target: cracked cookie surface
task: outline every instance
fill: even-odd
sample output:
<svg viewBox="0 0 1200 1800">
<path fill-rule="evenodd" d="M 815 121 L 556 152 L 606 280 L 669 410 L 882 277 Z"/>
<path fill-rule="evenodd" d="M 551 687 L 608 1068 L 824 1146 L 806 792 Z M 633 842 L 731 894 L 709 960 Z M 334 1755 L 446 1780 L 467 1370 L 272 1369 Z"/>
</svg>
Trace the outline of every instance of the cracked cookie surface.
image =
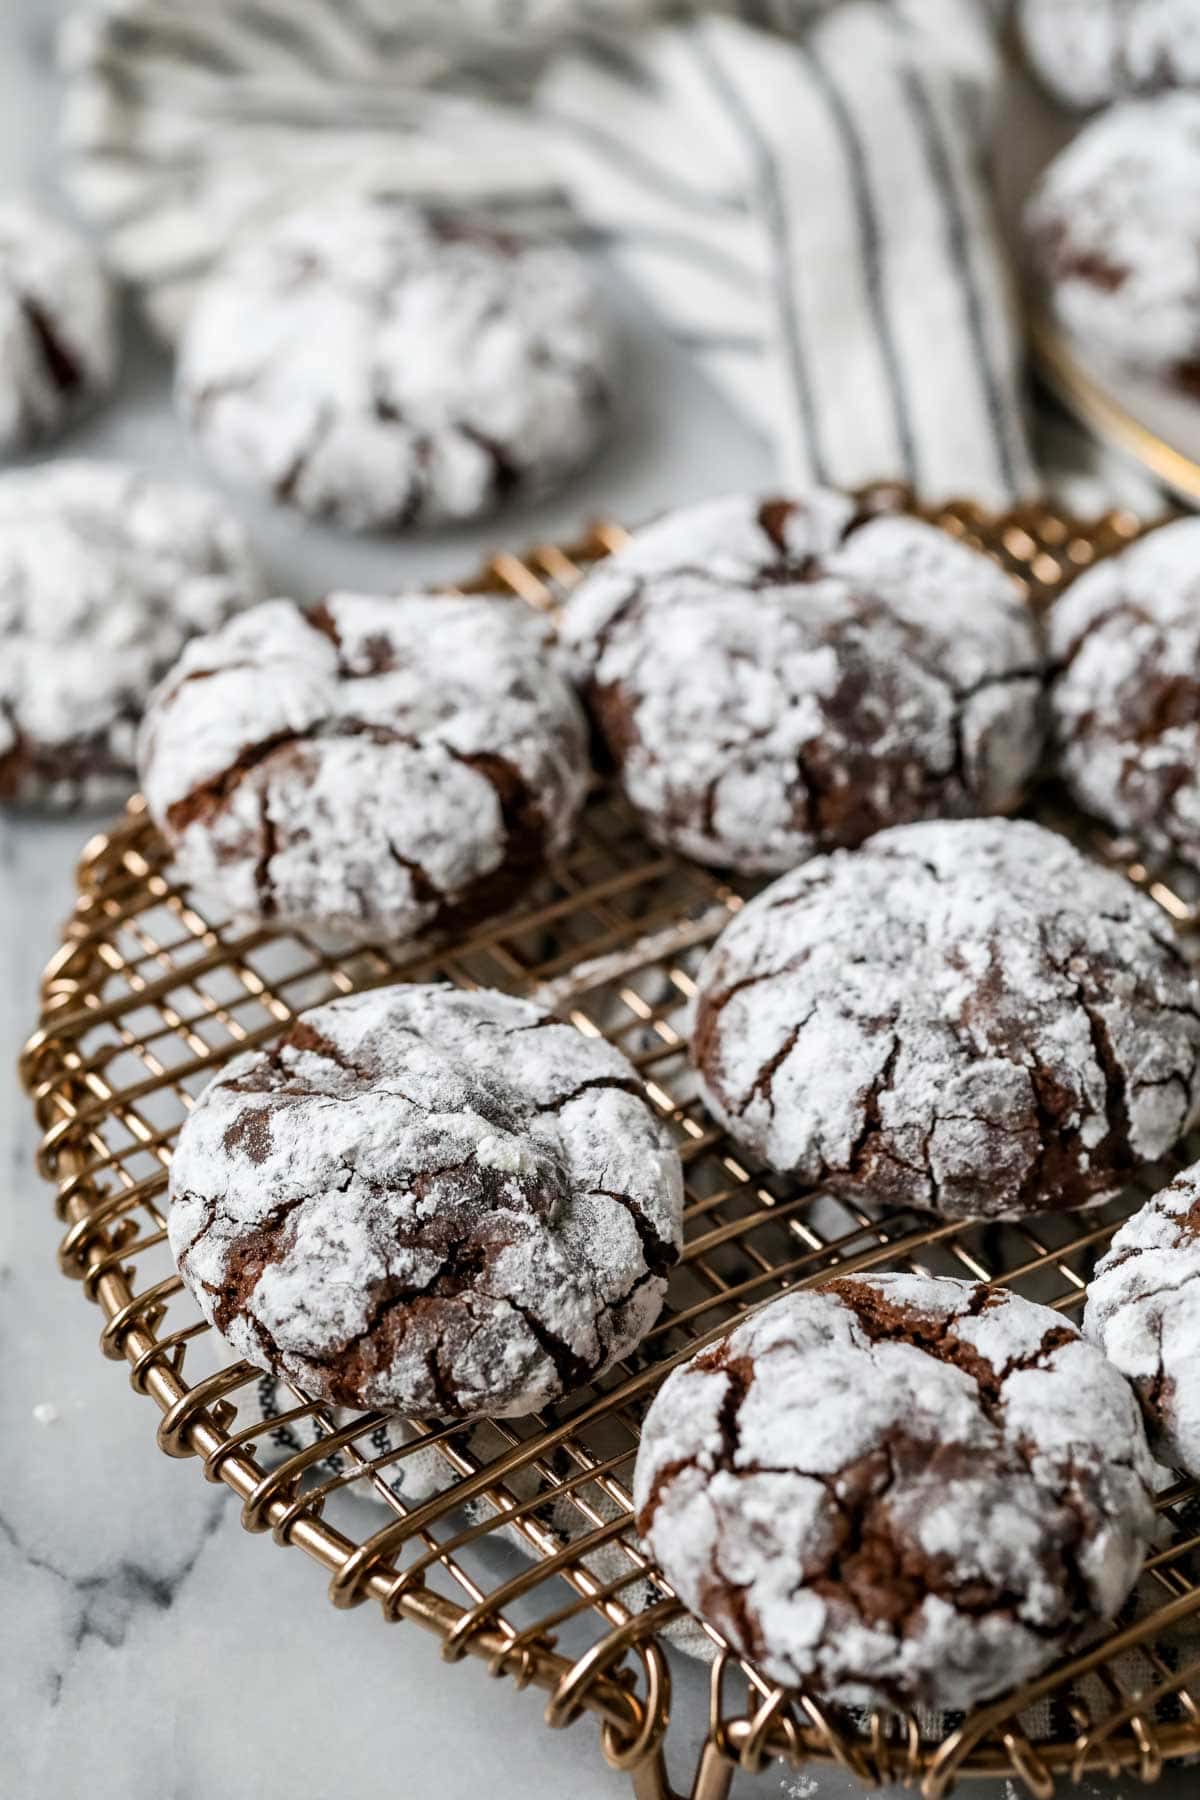
<svg viewBox="0 0 1200 1800">
<path fill-rule="evenodd" d="M 1057 673 L 1050 693 L 1056 764 L 1076 803 L 1118 832 L 1128 834 L 1156 858 L 1181 860 L 1200 869 L 1200 521 L 1189 519 L 1162 526 L 1079 578 L 1051 611 L 1048 644 Z"/>
<path fill-rule="evenodd" d="M 117 337 L 114 299 L 110 280 L 87 240 L 17 200 L 0 200 L 0 449 L 14 449 L 51 434 L 113 386 L 117 363 Z"/>
<path fill-rule="evenodd" d="M 1200 0 L 1111 0 L 1019 0 L 1017 18 L 1027 59 L 1041 81 L 1053 95 L 1067 106 L 1090 109 L 1126 95 L 1200 86 Z"/>
<path fill-rule="evenodd" d="M 1041 665 L 1031 620 L 1011 581 L 989 560 L 927 524 L 898 516 L 861 516 L 847 496 L 816 490 L 787 500 L 732 496 L 669 515 L 598 566 L 567 602 L 562 634 L 631 800 L 652 837 L 706 863 L 752 872 L 782 870 L 821 850 L 859 842 L 881 827 L 917 818 L 1007 811 L 1019 804 L 1038 757 L 1041 738 Z"/>
<path fill-rule="evenodd" d="M 207 1089 L 182 1130 L 171 1166 L 169 1238 L 180 1271 L 203 1311 L 239 1353 L 332 1402 L 441 1417 L 517 1416 L 558 1400 L 632 1350 L 656 1318 L 681 1241 L 682 1173 L 674 1143 L 624 1056 L 529 1004 L 498 993 L 407 985 L 345 998 L 302 1016 L 272 1052 L 239 1057 Z"/>
<path fill-rule="evenodd" d="M 506 905 L 571 836 L 589 780 L 585 719 L 551 655 L 547 626 L 528 607 L 502 598 L 408 594 L 394 599 L 338 594 L 307 615 L 288 600 L 267 601 L 208 638 L 195 640 L 155 696 L 141 735 L 139 757 L 144 793 L 185 880 L 222 900 L 237 916 L 329 930 L 349 938 L 405 941 L 426 931 L 465 925 Z"/>
<path fill-rule="evenodd" d="M 772 1678 L 856 1706 L 965 1708 L 1038 1673 L 1119 1607 L 1136 1579 L 1152 1527 L 1152 1466 L 1136 1404 L 1126 1383 L 1062 1316 L 1003 1290 L 927 1276 L 852 1276 L 774 1301 L 668 1378 L 644 1421 L 633 1499 L 640 1531 L 678 1596 Z"/>
<path fill-rule="evenodd" d="M 122 803 L 133 786 L 136 730 L 152 690 L 194 634 L 209 631 L 261 594 L 261 582 L 244 530 L 224 505 L 201 490 L 162 482 L 110 464 L 65 460 L 0 476 L 0 801 L 65 806 Z"/>
<path fill-rule="evenodd" d="M 205 285 L 187 321 L 176 384 L 180 407 L 205 449 L 231 476 L 302 510 L 359 530 L 415 526 L 479 516 L 512 492 L 545 493 L 587 459 L 602 432 L 609 409 L 610 343 L 589 271 L 574 253 L 559 245 L 524 242 L 378 197 L 356 196 L 288 215 L 230 255 Z"/>
<path fill-rule="evenodd" d="M 700 969 L 692 1051 L 708 1107 L 745 1151 L 774 1169 L 890 1206 L 908 1206 L 956 1217 L 997 1217 L 1078 1207 L 1120 1190 L 1131 1169 L 1162 1156 L 1195 1121 L 1200 1103 L 1200 985 L 1184 959 L 1165 913 L 1122 876 L 1089 862 L 1065 839 L 1027 821 L 982 820 L 909 825 L 881 833 L 859 849 L 814 860 L 774 883 L 737 913 Z"/>
<path fill-rule="evenodd" d="M 1025 228 L 1031 259 L 1055 318 L 1084 348 L 1200 393 L 1200 312 L 1195 301 L 1200 270 L 1200 95 L 1179 92 L 1119 103 L 1089 122 L 1046 168 L 1025 210 Z"/>
<path fill-rule="evenodd" d="M 1083 1331 L 1133 1385 L 1142 1406 L 1153 1451 L 1161 1461 L 1193 1477 L 1200 1476 L 1200 1163 L 1182 1172 L 1121 1227 L 1090 1281 Z"/>
</svg>

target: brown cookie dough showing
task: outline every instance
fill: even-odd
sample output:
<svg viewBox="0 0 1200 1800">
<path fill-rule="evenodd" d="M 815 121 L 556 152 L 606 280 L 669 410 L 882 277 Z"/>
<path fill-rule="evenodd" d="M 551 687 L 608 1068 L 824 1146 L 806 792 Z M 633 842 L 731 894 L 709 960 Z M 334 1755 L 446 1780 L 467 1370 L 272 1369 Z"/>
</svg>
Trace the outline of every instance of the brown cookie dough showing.
<svg viewBox="0 0 1200 1800">
<path fill-rule="evenodd" d="M 182 1130 L 172 1162 L 168 1232 L 180 1272 L 205 1314 L 241 1355 L 334 1403 L 442 1417 L 513 1416 L 536 1410 L 587 1383 L 635 1346 L 656 1318 L 681 1241 L 682 1172 L 670 1132 L 650 1106 L 634 1070 L 619 1052 L 519 1000 L 491 992 L 405 985 L 342 999 L 302 1016 L 273 1051 L 239 1056 L 206 1090 Z"/>
<path fill-rule="evenodd" d="M 225 630 L 193 643 L 155 697 L 141 735 L 139 761 L 146 799 L 185 879 L 244 918 L 322 929 L 351 938 L 405 941 L 427 931 L 461 926 L 504 907 L 570 839 L 589 780 L 586 723 L 569 685 L 555 667 L 545 622 L 516 600 L 416 593 L 395 599 L 337 594 L 307 616 L 288 600 L 273 600 L 234 620 Z"/>
<path fill-rule="evenodd" d="M 1058 672 L 1050 693 L 1057 767 L 1077 804 L 1118 832 L 1129 835 L 1157 860 L 1179 859 L 1200 869 L 1200 520 L 1187 518 L 1154 531 L 1077 579 L 1049 616 L 1049 645 Z"/>
<path fill-rule="evenodd" d="M 1078 1207 L 1120 1191 L 1131 1170 L 1166 1153 L 1200 1114 L 1200 990 L 1163 911 L 1122 876 L 1088 861 L 1065 839 L 1030 822 L 991 820 L 916 824 L 881 833 L 859 849 L 811 861 L 766 889 L 736 915 L 700 969 L 692 1051 L 708 1107 L 754 1161 L 886 1205 L 928 1209 L 953 1217 L 1004 1217 Z"/>
<path fill-rule="evenodd" d="M 633 1487 L 639 1529 L 677 1595 L 771 1678 L 853 1706 L 965 1709 L 1037 1674 L 1120 1607 L 1136 1578 L 1153 1525 L 1152 1466 L 1134 1397 L 1118 1373 L 1059 1314 L 1002 1290 L 925 1276 L 853 1276 L 774 1301 L 668 1378 L 645 1420 Z"/>
<path fill-rule="evenodd" d="M 1083 1331 L 1133 1385 L 1142 1406 L 1153 1451 L 1160 1461 L 1200 1478 L 1200 1163 L 1183 1172 L 1121 1227 L 1090 1281 Z"/>
<path fill-rule="evenodd" d="M 1200 0 L 1019 0 L 1017 18 L 1026 58 L 1041 82 L 1061 103 L 1074 108 L 1094 108 L 1126 95 L 1156 92 L 1170 87 L 1200 87 Z"/>
<path fill-rule="evenodd" d="M 1013 585 L 995 564 L 927 524 L 903 516 L 859 516 L 851 499 L 825 489 L 784 500 L 731 496 L 668 515 L 598 566 L 568 601 L 562 634 L 630 799 L 651 837 L 703 862 L 749 872 L 780 871 L 823 849 L 858 843 L 880 827 L 924 817 L 1006 812 L 1018 805 L 1038 759 L 1041 737 L 1041 667 L 1032 622 Z"/>
</svg>

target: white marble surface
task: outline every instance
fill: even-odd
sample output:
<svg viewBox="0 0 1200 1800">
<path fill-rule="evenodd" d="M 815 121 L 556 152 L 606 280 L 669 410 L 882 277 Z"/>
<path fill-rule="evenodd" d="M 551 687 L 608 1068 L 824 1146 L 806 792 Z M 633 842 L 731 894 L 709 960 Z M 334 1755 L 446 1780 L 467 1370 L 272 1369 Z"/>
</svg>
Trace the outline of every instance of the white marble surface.
<svg viewBox="0 0 1200 1800">
<path fill-rule="evenodd" d="M 0 1085 L 0 1146 L 9 1176 L 0 1210 L 0 1353 L 0 1797 L 26 1800 L 361 1800 L 380 1791 L 418 1800 L 616 1797 L 629 1786 L 603 1766 L 590 1722 L 553 1735 L 542 1727 L 538 1697 L 489 1680 L 473 1662 L 444 1668 L 431 1641 L 414 1627 L 385 1627 L 372 1609 L 341 1615 L 325 1601 L 320 1574 L 304 1558 L 242 1533 L 232 1497 L 203 1483 L 194 1464 L 167 1461 L 153 1445 L 153 1414 L 95 1348 L 100 1316 L 57 1274 L 50 1194 L 33 1171 L 34 1125 L 11 1073 Z M 645 321 L 627 317 L 630 376 L 615 442 L 586 480 L 546 508 L 510 516 L 479 534 L 368 544 L 305 528 L 283 514 L 247 510 L 280 587 L 309 597 L 333 583 L 377 588 L 468 571 L 486 547 L 570 532 L 600 512 L 633 518 L 673 500 L 767 478 L 765 454 Z M 89 827 L 83 822 L 0 821 L 0 1064 L 9 1071 L 33 1019 L 37 978 L 70 903 L 73 861 Z M 51 0 L 0 0 L 0 182 L 53 194 Z M 200 472 L 170 413 L 168 369 L 129 323 L 125 377 L 111 407 L 74 433 L 61 448 L 124 458 L 151 469 Z M 775 1773 L 737 1791 L 800 1800 L 845 1800 L 855 1785 L 837 1772 Z M 695 1746 L 702 1735 L 703 1683 L 684 1674 L 677 1693 L 673 1739 Z M 682 1786 L 690 1758 L 681 1754 L 674 1769 Z M 1183 1778 L 1163 1793 L 1194 1793 Z"/>
</svg>

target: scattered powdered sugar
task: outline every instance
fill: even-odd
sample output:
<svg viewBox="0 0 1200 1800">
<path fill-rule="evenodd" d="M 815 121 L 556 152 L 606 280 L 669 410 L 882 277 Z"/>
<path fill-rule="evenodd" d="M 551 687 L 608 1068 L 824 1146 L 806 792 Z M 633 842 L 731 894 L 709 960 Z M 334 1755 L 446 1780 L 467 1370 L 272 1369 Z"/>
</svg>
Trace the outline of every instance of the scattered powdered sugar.
<svg viewBox="0 0 1200 1800">
<path fill-rule="evenodd" d="M 83 238 L 17 199 L 0 200 L 0 448 L 10 449 L 57 430 L 67 419 L 112 386 L 117 364 L 116 318 L 111 284 L 97 256 Z"/>
<path fill-rule="evenodd" d="M 1052 610 L 1049 629 L 1051 656 L 1060 669 L 1050 694 L 1058 766 L 1077 803 L 1160 858 L 1176 858 L 1200 867 L 1200 520 L 1186 519 L 1156 530 L 1079 578 Z"/>
<path fill-rule="evenodd" d="M 645 1420 L 633 1487 L 640 1530 L 676 1593 L 776 1681 L 800 1684 L 852 1706 L 963 1708 L 1036 1674 L 1120 1605 L 1135 1581 L 1153 1525 L 1152 1466 L 1136 1405 L 1123 1379 L 1058 1314 L 1001 1290 L 923 1276 L 869 1276 L 835 1281 L 828 1289 L 785 1294 L 669 1377 Z"/>
<path fill-rule="evenodd" d="M 1019 803 L 1040 751 L 1041 668 L 1032 621 L 1012 583 L 991 561 L 923 522 L 897 516 L 859 517 L 847 497 L 819 489 L 797 499 L 764 501 L 738 494 L 671 514 L 598 566 L 567 603 L 562 634 L 620 769 L 625 788 L 652 836 L 700 860 L 755 871 L 784 869 L 822 848 L 859 841 L 882 826 L 921 816 L 1009 810 Z"/>
<path fill-rule="evenodd" d="M 587 266 L 564 246 L 510 241 L 485 227 L 427 214 L 390 199 L 360 194 L 306 207 L 246 238 L 203 287 L 186 325 L 178 376 L 180 405 L 208 452 L 234 476 L 304 510 L 358 529 L 473 518 L 516 487 L 542 491 L 558 483 L 591 453 L 607 415 L 608 337 Z"/>
<path fill-rule="evenodd" d="M 1183 1172 L 1121 1227 L 1091 1280 L 1083 1325 L 1086 1334 L 1133 1384 L 1142 1404 L 1156 1456 L 1191 1476 L 1200 1476 L 1200 1163 Z"/>
<path fill-rule="evenodd" d="M 123 801 L 132 785 L 136 728 L 148 695 L 193 634 L 213 629 L 237 608 L 257 599 L 262 587 L 243 528 L 222 504 L 199 490 L 169 484 L 114 465 L 65 461 L 0 477 L 0 798 L 70 804 Z"/>
<path fill-rule="evenodd" d="M 534 1410 L 589 1380 L 635 1346 L 656 1317 L 681 1240 L 682 1172 L 670 1133 L 648 1104 L 632 1066 L 613 1048 L 508 995 L 403 985 L 341 1000 L 303 1016 L 273 1052 L 239 1057 L 210 1085 L 184 1126 L 172 1163 L 168 1235 L 181 1272 L 206 1315 L 240 1353 L 339 1404 L 391 1408 L 422 1416 L 509 1416 Z"/>
<path fill-rule="evenodd" d="M 767 888 L 735 917 L 701 968 L 692 1051 L 709 1107 L 746 1152 L 774 1168 L 869 1196 L 885 1204 L 927 1208 L 953 1216 L 1003 1216 L 1082 1205 L 1121 1189 L 1132 1166 L 1163 1155 L 1195 1120 L 1200 1100 L 1200 992 L 1161 910 L 1120 875 L 1091 863 L 1061 837 L 1029 822 L 984 820 L 910 825 L 881 833 L 861 848 L 812 861 Z"/>
<path fill-rule="evenodd" d="M 1099 0 L 1020 0 L 1018 19 L 1026 55 L 1041 81 L 1063 104 L 1082 109 L 1102 105 L 1124 95 L 1173 87 L 1200 86 L 1200 0 Z"/>
<path fill-rule="evenodd" d="M 1172 93 L 1113 106 L 1087 125 L 1048 167 L 1027 207 L 1026 225 L 1033 258 L 1061 324 L 1088 348 L 1107 353 L 1126 364 L 1193 382 L 1200 371 L 1200 312 L 1195 301 L 1200 279 L 1200 94 Z"/>
<path fill-rule="evenodd" d="M 351 936 L 408 939 L 423 930 L 497 909 L 570 840 L 589 780 L 586 723 L 571 688 L 554 663 L 547 624 L 515 600 L 413 593 L 393 599 L 337 594 L 307 617 L 290 600 L 269 601 L 189 648 L 149 708 L 140 746 L 140 770 L 149 808 L 175 850 L 181 875 L 241 915 L 322 927 Z"/>
</svg>

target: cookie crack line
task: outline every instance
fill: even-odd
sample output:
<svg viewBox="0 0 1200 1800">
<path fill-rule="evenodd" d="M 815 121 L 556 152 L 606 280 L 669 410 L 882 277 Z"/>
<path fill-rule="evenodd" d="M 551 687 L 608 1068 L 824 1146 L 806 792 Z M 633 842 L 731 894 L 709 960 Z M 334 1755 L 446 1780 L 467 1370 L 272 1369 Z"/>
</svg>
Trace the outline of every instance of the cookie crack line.
<svg viewBox="0 0 1200 1800">
<path fill-rule="evenodd" d="M 645 1419 L 633 1484 L 639 1530 L 675 1591 L 775 1680 L 851 1706 L 965 1708 L 1034 1676 L 1119 1606 L 1134 1583 L 1153 1529 L 1152 1466 L 1129 1391 L 1104 1357 L 1050 1310 L 984 1284 L 911 1276 L 848 1276 L 782 1296 L 668 1376 Z M 931 1372 L 939 1362 L 967 1380 L 962 1393 Z"/>
<path fill-rule="evenodd" d="M 205 1091 L 184 1125 L 172 1160 L 167 1230 L 180 1270 L 206 1315 L 245 1354 L 333 1403 L 451 1417 L 519 1416 L 563 1397 L 633 1351 L 661 1308 L 666 1273 L 681 1248 L 683 1177 L 670 1130 L 645 1100 L 633 1068 L 613 1050 L 544 1015 L 547 1031 L 530 1030 L 538 1014 L 527 1002 L 489 991 L 399 983 L 334 1001 L 298 1019 L 274 1049 L 242 1058 Z M 542 1117 L 551 1082 L 583 1098 Z M 592 1088 L 620 1092 L 619 1106 L 586 1102 Z"/>
</svg>

